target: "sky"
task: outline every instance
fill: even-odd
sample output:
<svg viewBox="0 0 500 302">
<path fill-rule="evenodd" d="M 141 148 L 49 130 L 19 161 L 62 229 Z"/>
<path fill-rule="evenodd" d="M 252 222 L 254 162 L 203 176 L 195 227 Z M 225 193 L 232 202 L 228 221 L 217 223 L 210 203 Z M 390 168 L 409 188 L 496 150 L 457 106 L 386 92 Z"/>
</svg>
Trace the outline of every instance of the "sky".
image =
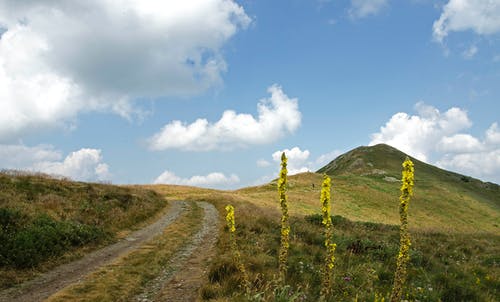
<svg viewBox="0 0 500 302">
<path fill-rule="evenodd" d="M 165 183 L 231 189 L 266 183 L 278 175 L 280 154 L 287 152 L 290 174 L 317 170 L 339 155 L 359 146 L 387 143 L 425 162 L 486 181 L 500 183 L 500 0 L 337 0 L 295 0 L 283 1 L 247 0 L 209 0 L 159 1 L 148 0 L 30 1 L 0 0 L 0 169 L 38 171 L 84 181 L 101 181 L 119 184 Z"/>
</svg>

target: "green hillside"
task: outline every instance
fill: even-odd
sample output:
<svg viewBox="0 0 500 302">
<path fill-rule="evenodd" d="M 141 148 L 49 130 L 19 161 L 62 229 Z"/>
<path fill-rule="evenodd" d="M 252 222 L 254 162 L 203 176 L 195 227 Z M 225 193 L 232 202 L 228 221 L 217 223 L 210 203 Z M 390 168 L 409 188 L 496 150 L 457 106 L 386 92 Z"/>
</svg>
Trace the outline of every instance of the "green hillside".
<svg viewBox="0 0 500 302">
<path fill-rule="evenodd" d="M 500 233 L 500 188 L 497 184 L 485 182 L 463 175 L 444 170 L 411 158 L 415 165 L 415 195 L 410 206 L 413 227 L 424 228 L 431 230 L 444 230 L 464 232 L 481 232 Z M 360 147 L 340 156 L 318 171 L 332 176 L 337 182 L 337 189 L 334 182 L 333 191 L 338 190 L 340 213 L 357 220 L 391 223 L 398 223 L 396 210 L 399 184 L 401 176 L 401 164 L 407 155 L 400 151 L 387 145 L 381 144 L 370 147 Z M 351 211 L 346 211 L 346 203 L 351 204 Z M 356 210 L 357 205 L 360 209 Z"/>
<path fill-rule="evenodd" d="M 86 183 L 54 178 L 41 174 L 28 174 L 19 171 L 0 172 L 0 290 L 24 281 L 61 263 L 70 261 L 93 249 L 113 241 L 117 238 L 126 234 L 131 228 L 138 227 L 148 222 L 157 212 L 165 207 L 166 202 L 160 195 L 150 190 L 104 184 Z"/>
<path fill-rule="evenodd" d="M 271 280 L 276 280 L 280 242 L 280 211 L 276 181 L 260 186 L 245 188 L 231 192 L 213 192 L 205 195 L 200 194 L 197 198 L 215 203 L 222 212 L 226 203 L 235 206 L 237 240 L 252 286 L 253 299 L 246 299 L 240 287 L 242 277 L 231 255 L 229 237 L 226 228 L 218 244 L 219 253 L 209 268 L 209 278 L 200 293 L 203 299 L 209 301 L 293 301 L 318 301 L 325 253 L 324 238 L 319 197 L 323 172 L 332 176 L 332 190 L 333 240 L 336 244 L 332 296 L 326 301 L 375 301 L 376 296 L 388 298 L 391 291 L 399 245 L 399 205 L 401 165 L 407 155 L 387 145 L 379 145 L 371 147 L 361 147 L 340 156 L 316 173 L 304 173 L 288 177 L 288 206 L 291 218 L 289 262 L 286 283 L 290 286 L 281 286 Z M 416 178 L 414 192 L 409 209 L 409 219 L 411 242 L 408 276 L 403 295 L 405 301 L 497 301 L 500 288 L 500 193 L 498 185 L 443 170 L 414 159 Z"/>
</svg>

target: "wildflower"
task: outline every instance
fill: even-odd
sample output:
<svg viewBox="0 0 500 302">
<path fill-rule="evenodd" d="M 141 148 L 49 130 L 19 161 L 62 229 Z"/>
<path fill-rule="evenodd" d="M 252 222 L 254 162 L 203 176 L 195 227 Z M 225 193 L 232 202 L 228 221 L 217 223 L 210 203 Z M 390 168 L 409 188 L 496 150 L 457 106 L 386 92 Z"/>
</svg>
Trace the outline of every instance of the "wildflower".
<svg viewBox="0 0 500 302">
<path fill-rule="evenodd" d="M 385 297 L 383 295 L 376 292 L 375 295 L 374 302 L 385 302 Z"/>
<path fill-rule="evenodd" d="M 409 250 L 411 245 L 410 236 L 408 230 L 408 209 L 410 198 L 413 194 L 414 178 L 414 163 L 407 157 L 403 163 L 401 194 L 400 199 L 400 223 L 401 221 L 400 230 L 400 248 L 397 260 L 397 264 L 391 298 L 391 302 L 401 301 L 403 287 L 407 276 L 406 265 L 409 260 Z"/>
<path fill-rule="evenodd" d="M 227 212 L 226 219 L 227 225 L 230 232 L 233 233 L 235 232 L 235 224 L 234 211 L 234 207 L 231 205 L 227 205 L 225 208 Z"/>
<path fill-rule="evenodd" d="M 235 224 L 234 207 L 231 205 L 227 205 L 225 208 L 227 213 L 226 216 L 226 221 L 228 228 L 230 236 L 230 242 L 231 248 L 233 255 L 233 259 L 238 269 L 242 275 L 242 285 L 244 289 L 246 294 L 249 295 L 250 293 L 250 284 L 247 272 L 241 259 L 241 255 L 238 248 L 236 241 L 235 234 L 236 229 Z"/>
<path fill-rule="evenodd" d="M 287 185 L 287 159 L 285 154 L 283 151 L 281 158 L 281 166 L 280 175 L 278 183 L 278 188 L 281 210 L 282 210 L 281 225 L 281 245 L 279 255 L 279 274 L 280 280 L 284 283 L 287 270 L 287 263 L 289 244 L 289 240 L 290 228 L 288 220 L 289 219 L 288 210 L 288 202 L 286 193 Z"/>
<path fill-rule="evenodd" d="M 332 229 L 331 210 L 330 199 L 331 183 L 331 179 L 326 175 L 324 175 L 324 179 L 322 185 L 321 195 L 320 199 L 322 204 L 322 224 L 326 227 L 324 232 L 325 236 L 325 245 L 326 249 L 325 266 L 323 269 L 323 283 L 321 291 L 321 296 L 324 298 L 329 295 L 331 291 L 332 275 L 334 266 L 334 262 L 335 258 L 334 253 L 336 248 L 336 244 L 332 242 Z"/>
</svg>

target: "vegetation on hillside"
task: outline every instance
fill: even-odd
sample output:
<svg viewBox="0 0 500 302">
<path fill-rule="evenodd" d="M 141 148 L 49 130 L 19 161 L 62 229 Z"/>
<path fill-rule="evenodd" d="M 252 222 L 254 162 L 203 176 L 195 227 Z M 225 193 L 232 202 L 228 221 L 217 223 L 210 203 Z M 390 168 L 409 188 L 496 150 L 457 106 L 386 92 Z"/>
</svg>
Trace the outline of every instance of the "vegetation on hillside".
<svg viewBox="0 0 500 302">
<path fill-rule="evenodd" d="M 92 184 L 53 178 L 46 175 L 6 172 L 2 172 L 0 178 L 0 289 L 8 287 L 30 278 L 35 274 L 61 263 L 78 257 L 79 252 L 113 241 L 120 233 L 145 222 L 166 205 L 165 200 L 158 194 L 150 190 L 102 184 Z"/>
<path fill-rule="evenodd" d="M 322 215 L 291 216 L 290 220 L 291 230 L 289 258 L 286 280 L 289 287 L 280 287 L 272 282 L 276 276 L 280 243 L 280 233 L 279 212 L 270 213 L 269 209 L 232 199 L 238 214 L 236 236 L 242 260 L 246 265 L 248 276 L 251 282 L 254 301 L 285 301 L 294 295 L 300 301 L 318 301 L 325 256 Z M 413 242 L 407 267 L 408 277 L 402 298 L 413 301 L 495 301 L 500 289 L 500 236 L 491 234 L 463 234 L 420 231 L 412 231 Z M 388 300 L 392 287 L 399 245 L 399 226 L 376 223 L 353 221 L 335 214 L 332 218 L 336 248 L 331 301 L 374 301 L 376 294 Z M 218 243 L 218 253 L 210 267 L 207 282 L 200 291 L 200 295 L 204 300 L 223 301 L 249 301 L 240 287 L 242 276 L 235 265 L 230 250 L 230 243 L 226 236 L 221 236 Z M 225 195 L 212 194 L 207 200 L 218 204 Z"/>
<path fill-rule="evenodd" d="M 439 228 L 441 222 L 429 226 L 419 223 L 411 229 L 413 241 L 409 250 L 408 228 L 403 222 L 400 241 L 397 226 L 388 224 L 392 222 L 390 218 L 384 223 L 375 223 L 367 211 L 364 221 L 354 221 L 338 215 L 332 217 L 335 233 L 333 241 L 338 243 L 331 294 L 327 301 L 381 301 L 389 299 L 393 283 L 397 290 L 394 300 L 425 301 L 494 301 L 500 288 L 499 269 L 500 237 L 494 230 L 499 226 L 494 223 L 491 228 L 474 232 L 458 230 L 449 231 L 464 221 L 455 220 L 446 228 Z M 236 234 L 244 262 L 248 264 L 253 296 L 238 290 L 241 277 L 231 261 L 224 252 L 226 248 L 226 238 L 222 237 L 219 243 L 220 254 L 210 270 L 208 283 L 203 287 L 200 294 L 205 300 L 230 301 L 315 301 L 321 298 L 324 259 L 328 257 L 321 234 L 321 228 L 324 218 L 318 214 L 303 215 L 311 210 L 303 204 L 308 202 L 307 196 L 317 194 L 309 181 L 319 179 L 320 175 L 307 174 L 290 178 L 290 195 L 300 197 L 299 202 L 290 197 L 290 211 L 296 214 L 291 217 L 290 246 L 286 286 L 274 282 L 279 261 L 280 232 L 278 211 L 270 212 L 270 202 L 267 191 L 277 183 L 259 187 L 243 189 L 232 195 L 232 202 L 242 215 L 238 219 L 241 223 Z M 365 194 L 371 194 L 376 191 L 388 193 L 393 186 L 396 196 L 400 182 L 374 178 L 372 173 L 346 173 L 334 178 L 334 191 L 337 179 L 365 181 L 371 185 Z M 479 193 L 477 188 L 469 187 L 469 194 L 484 197 L 475 203 L 487 208 L 488 219 L 498 220 L 498 209 L 495 197 L 495 184 L 485 184 L 492 190 Z M 443 188 L 460 187 L 455 180 L 445 179 Z M 454 204 L 462 214 L 475 215 L 464 211 L 462 207 L 471 205 L 467 199 L 465 205 Z M 441 170 L 434 167 L 436 186 L 443 184 L 437 180 Z M 407 209 L 407 191 L 403 190 L 402 198 L 405 202 L 401 209 Z M 397 267 L 402 267 L 407 274 L 393 274 Z M 440 219 L 443 211 L 436 211 L 431 218 Z M 474 221 L 470 227 L 476 228 L 484 221 Z M 217 203 L 213 192 L 207 199 Z M 393 201 L 397 216 L 397 196 Z M 411 223 L 419 219 L 414 217 L 412 208 Z M 428 210 L 432 211 L 441 204 L 437 203 Z M 226 194 L 220 193 L 220 199 L 227 198 Z M 405 259 L 404 267 L 398 262 Z M 450 198 L 450 193 L 440 197 Z M 367 199 L 363 199 L 357 204 L 363 204 Z M 406 279 L 407 286 L 401 287 Z M 354 194 L 364 194 L 354 190 Z M 406 215 L 401 215 L 404 223 Z M 316 204 L 316 213 L 320 207 Z"/>
</svg>

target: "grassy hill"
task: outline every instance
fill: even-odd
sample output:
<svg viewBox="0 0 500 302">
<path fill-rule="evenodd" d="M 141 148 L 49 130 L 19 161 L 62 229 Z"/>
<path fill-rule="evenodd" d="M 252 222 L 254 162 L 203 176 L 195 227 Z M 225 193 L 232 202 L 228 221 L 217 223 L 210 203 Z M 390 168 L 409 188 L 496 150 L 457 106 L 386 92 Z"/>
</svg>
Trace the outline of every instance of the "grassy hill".
<svg viewBox="0 0 500 302">
<path fill-rule="evenodd" d="M 332 213 L 353 220 L 389 224 L 399 224 L 398 203 L 402 163 L 407 155 L 396 149 L 382 144 L 371 147 L 359 147 L 338 157 L 316 173 L 303 173 L 289 177 L 289 193 L 292 213 L 296 215 L 305 215 L 317 213 L 319 204 L 319 192 L 323 172 L 332 177 Z M 410 209 L 411 229 L 423 231 L 455 232 L 462 233 L 476 233 L 480 232 L 496 234 L 500 234 L 500 186 L 441 169 L 412 158 L 415 165 L 415 187 Z M 235 192 L 242 198 L 257 205 L 279 210 L 279 206 L 276 202 L 276 180 L 266 185 L 241 189 Z"/>
<path fill-rule="evenodd" d="M 86 183 L 54 178 L 41 174 L 29 174 L 13 171 L 0 173 L 0 289 L 15 285 L 57 265 L 77 258 L 84 253 L 124 236 L 132 229 L 145 224 L 160 210 L 166 206 L 166 201 L 157 193 L 137 187 L 127 187 L 102 184 Z"/>
<path fill-rule="evenodd" d="M 493 183 L 486 183 L 476 179 L 441 169 L 412 158 L 415 165 L 415 195 L 410 206 L 411 211 L 412 227 L 420 230 L 460 232 L 479 232 L 500 233 L 500 186 Z M 336 186 L 339 195 L 338 200 L 339 214 L 357 220 L 369 221 L 394 224 L 398 222 L 397 202 L 399 183 L 401 176 L 401 164 L 407 155 L 400 151 L 387 145 L 381 144 L 370 147 L 360 147 L 340 156 L 318 171 L 332 176 L 337 181 L 333 188 L 334 194 Z"/>
<path fill-rule="evenodd" d="M 216 204 L 223 214 L 225 204 L 233 204 L 235 209 L 238 243 L 253 286 L 254 301 L 285 301 L 295 294 L 305 301 L 317 301 L 321 276 L 320 272 L 324 257 L 323 234 L 321 224 L 319 198 L 322 173 L 331 174 L 334 223 L 334 240 L 337 244 L 333 296 L 331 301 L 374 301 L 375 294 L 386 296 L 390 293 L 399 243 L 399 216 L 398 212 L 401 164 L 407 155 L 385 144 L 371 147 L 360 147 L 339 157 L 316 173 L 304 173 L 289 177 L 289 208 L 291 215 L 291 242 L 287 280 L 288 287 L 276 286 L 277 260 L 280 239 L 279 224 L 279 206 L 276 181 L 260 186 L 231 191 L 213 191 L 165 186 L 156 187 L 158 191 L 171 196 L 180 192 L 188 198 L 202 199 Z M 415 195 L 410 204 L 409 217 L 412 241 L 409 276 L 404 296 L 408 301 L 495 301 L 500 291 L 500 193 L 498 185 L 443 170 L 413 159 L 415 164 Z M 204 300 L 223 301 L 246 301 L 239 287 L 241 277 L 231 256 L 226 229 L 218 244 L 219 252 L 210 268 L 209 279 L 199 294 Z M 278 295 L 284 300 L 275 300 Z"/>
</svg>

